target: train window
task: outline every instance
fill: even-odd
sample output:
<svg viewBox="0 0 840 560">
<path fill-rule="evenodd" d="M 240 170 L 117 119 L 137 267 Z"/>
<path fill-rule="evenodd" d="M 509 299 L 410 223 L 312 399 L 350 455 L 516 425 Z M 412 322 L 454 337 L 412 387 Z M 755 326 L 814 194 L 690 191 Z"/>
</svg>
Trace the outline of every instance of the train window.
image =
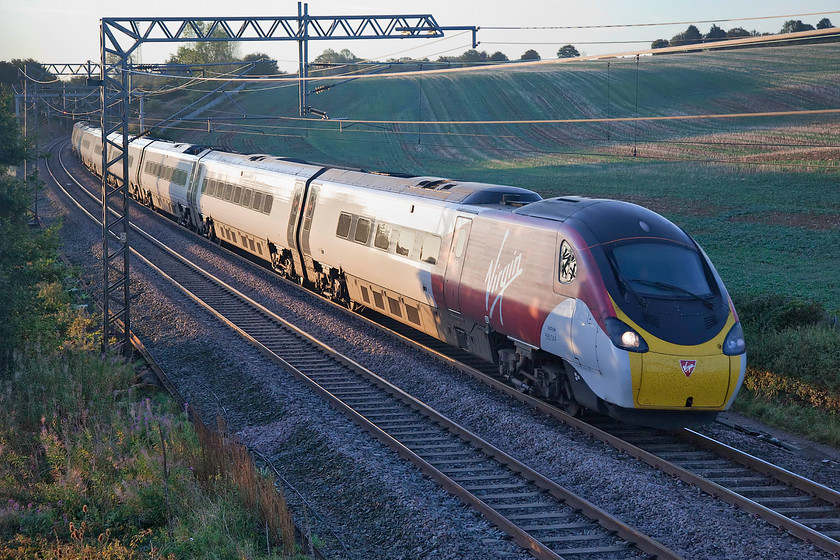
<svg viewBox="0 0 840 560">
<path fill-rule="evenodd" d="M 342 212 L 339 216 L 336 232 L 336 236 L 340 238 L 347 239 L 349 234 L 352 221 L 352 217 L 350 214 Z"/>
<path fill-rule="evenodd" d="M 406 312 L 406 316 L 409 321 L 417 325 L 421 324 L 419 312 L 419 308 L 406 304 L 405 306 Z"/>
<path fill-rule="evenodd" d="M 251 206 L 252 209 L 259 211 L 261 211 L 264 194 L 255 190 Z"/>
<path fill-rule="evenodd" d="M 381 293 L 374 291 L 372 291 L 374 298 L 374 302 L 375 306 L 379 308 L 385 310 L 383 297 Z"/>
<path fill-rule="evenodd" d="M 186 170 L 180 169 L 178 171 L 177 169 L 178 178 L 177 180 L 178 184 L 182 185 L 182 186 L 186 185 L 187 179 L 187 174 Z"/>
<path fill-rule="evenodd" d="M 263 212 L 266 214 L 270 214 L 272 208 L 273 202 L 273 195 L 268 195 L 268 193 L 265 197 L 263 205 Z"/>
<path fill-rule="evenodd" d="M 389 297 L 388 298 L 389 306 L 391 314 L 392 314 L 398 317 L 402 317 L 400 302 L 399 300 Z"/>
<path fill-rule="evenodd" d="M 207 183 L 207 195 L 210 196 L 216 196 L 217 181 L 212 179 L 206 181 Z"/>
<path fill-rule="evenodd" d="M 224 183 L 224 200 L 226 201 L 230 201 L 233 191 L 233 185 L 228 183 Z"/>
<path fill-rule="evenodd" d="M 400 255 L 408 257 L 410 254 L 414 245 L 415 237 L 415 230 L 405 229 L 400 232 L 400 236 L 396 248 L 396 253 Z"/>
<path fill-rule="evenodd" d="M 371 220 L 364 218 L 359 218 L 357 222 L 355 231 L 354 236 L 354 240 L 359 243 L 366 244 L 368 243 L 370 237 L 371 227 Z"/>
<path fill-rule="evenodd" d="M 254 192 L 250 189 L 245 189 L 242 196 L 241 204 L 246 207 L 250 207 L 253 193 Z"/>
<path fill-rule="evenodd" d="M 241 187 L 236 186 L 234 192 L 233 197 L 233 201 L 235 204 L 239 204 L 241 200 L 242 191 L 242 187 Z"/>
<path fill-rule="evenodd" d="M 374 245 L 378 248 L 387 251 L 390 245 L 390 240 L 392 228 L 389 224 L 380 223 L 377 227 L 376 234 L 374 240 Z"/>
<path fill-rule="evenodd" d="M 207 191 L 208 181 L 205 177 L 202 181 L 201 186 L 201 191 L 202 193 L 206 193 Z"/>
<path fill-rule="evenodd" d="M 430 264 L 436 264 L 437 259 L 440 249 L 441 240 L 437 236 L 426 234 L 424 236 L 421 249 L 420 260 Z"/>
<path fill-rule="evenodd" d="M 706 275 L 700 254 L 696 251 L 680 245 L 667 243 L 631 243 L 633 244 L 617 245 L 612 251 L 613 263 L 620 274 L 620 280 L 632 285 L 634 289 L 642 294 L 667 298 L 706 297 L 714 293 Z"/>
</svg>

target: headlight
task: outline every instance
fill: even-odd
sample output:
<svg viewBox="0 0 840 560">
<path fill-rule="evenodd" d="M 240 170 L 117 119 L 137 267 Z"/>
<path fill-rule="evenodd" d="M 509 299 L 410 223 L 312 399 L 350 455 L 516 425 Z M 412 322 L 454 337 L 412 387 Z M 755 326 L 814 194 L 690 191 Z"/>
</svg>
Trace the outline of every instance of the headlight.
<svg viewBox="0 0 840 560">
<path fill-rule="evenodd" d="M 745 347 L 744 334 L 740 322 L 736 322 L 730 330 L 723 342 L 722 348 L 724 355 L 733 356 L 743 354 L 745 351 Z"/>
<path fill-rule="evenodd" d="M 629 351 L 642 353 L 648 351 L 648 346 L 644 339 L 633 329 L 617 318 L 610 317 L 605 320 L 606 331 L 612 342 L 618 348 Z"/>
</svg>

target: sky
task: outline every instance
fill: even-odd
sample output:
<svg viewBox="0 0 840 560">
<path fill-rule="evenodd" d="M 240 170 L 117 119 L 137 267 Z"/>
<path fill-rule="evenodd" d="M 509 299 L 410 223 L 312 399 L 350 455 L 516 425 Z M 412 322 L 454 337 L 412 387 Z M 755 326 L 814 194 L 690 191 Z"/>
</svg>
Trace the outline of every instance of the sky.
<svg viewBox="0 0 840 560">
<path fill-rule="evenodd" d="M 668 39 L 685 29 L 689 23 L 713 20 L 724 29 L 737 27 L 764 32 L 778 32 L 786 19 L 800 19 L 814 25 L 825 16 L 840 27 L 840 3 L 836 0 L 803 0 L 796 2 L 777 0 L 636 0 L 585 0 L 577 2 L 550 0 L 521 0 L 514 2 L 495 0 L 424 0 L 420 1 L 366 0 L 312 0 L 307 3 L 311 16 L 432 14 L 439 26 L 478 26 L 479 51 L 502 52 L 515 61 L 528 49 L 535 49 L 544 59 L 555 58 L 559 47 L 572 43 L 583 55 L 598 55 L 648 49 L 651 41 L 661 38 Z M 268 2 L 261 0 L 204 0 L 200 3 L 163 0 L 112 3 L 93 0 L 0 0 L 0 60 L 31 58 L 43 63 L 79 63 L 99 60 L 99 20 L 103 17 L 192 17 L 297 16 L 297 1 Z M 327 48 L 339 51 L 345 47 L 363 59 L 382 60 L 407 56 L 435 60 L 440 56 L 457 55 L 470 48 L 471 35 L 450 30 L 443 39 L 401 39 L 310 42 L 310 61 Z M 240 43 L 240 56 L 255 52 L 265 53 L 276 59 L 281 69 L 293 72 L 297 70 L 297 46 L 295 42 Z M 141 48 L 141 63 L 163 62 L 178 45 L 147 45 Z M 677 22 L 671 25 L 540 30 L 536 29 L 495 30 L 490 27 L 612 26 Z M 712 23 L 696 23 L 701 32 L 707 32 Z M 838 12 L 824 15 L 801 15 L 815 12 Z M 784 16 L 771 19 L 745 19 Z"/>
</svg>

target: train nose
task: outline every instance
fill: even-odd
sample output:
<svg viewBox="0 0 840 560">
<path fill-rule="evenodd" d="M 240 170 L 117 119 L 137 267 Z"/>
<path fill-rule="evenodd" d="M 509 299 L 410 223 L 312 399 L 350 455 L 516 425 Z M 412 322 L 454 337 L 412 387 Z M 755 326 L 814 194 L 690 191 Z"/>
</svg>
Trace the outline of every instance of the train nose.
<svg viewBox="0 0 840 560">
<path fill-rule="evenodd" d="M 722 355 L 692 356 L 683 356 L 649 352 L 641 355 L 641 372 L 636 399 L 638 405 L 643 406 L 710 408 L 720 408 L 724 406 L 729 393 L 729 387 L 732 377 L 730 357 Z"/>
</svg>

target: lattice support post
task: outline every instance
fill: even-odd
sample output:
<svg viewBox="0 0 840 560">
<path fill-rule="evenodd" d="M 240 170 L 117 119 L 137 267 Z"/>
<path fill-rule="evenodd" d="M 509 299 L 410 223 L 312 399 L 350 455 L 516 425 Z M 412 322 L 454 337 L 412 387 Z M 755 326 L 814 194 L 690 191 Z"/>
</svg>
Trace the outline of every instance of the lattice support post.
<svg viewBox="0 0 840 560">
<path fill-rule="evenodd" d="M 129 118 L 128 55 L 112 37 L 108 28 L 103 24 L 101 28 L 101 96 L 102 164 L 102 216 L 103 308 L 102 352 L 117 349 L 126 355 L 131 353 L 130 334 L 129 202 L 127 181 L 128 173 L 128 130 Z"/>
</svg>

